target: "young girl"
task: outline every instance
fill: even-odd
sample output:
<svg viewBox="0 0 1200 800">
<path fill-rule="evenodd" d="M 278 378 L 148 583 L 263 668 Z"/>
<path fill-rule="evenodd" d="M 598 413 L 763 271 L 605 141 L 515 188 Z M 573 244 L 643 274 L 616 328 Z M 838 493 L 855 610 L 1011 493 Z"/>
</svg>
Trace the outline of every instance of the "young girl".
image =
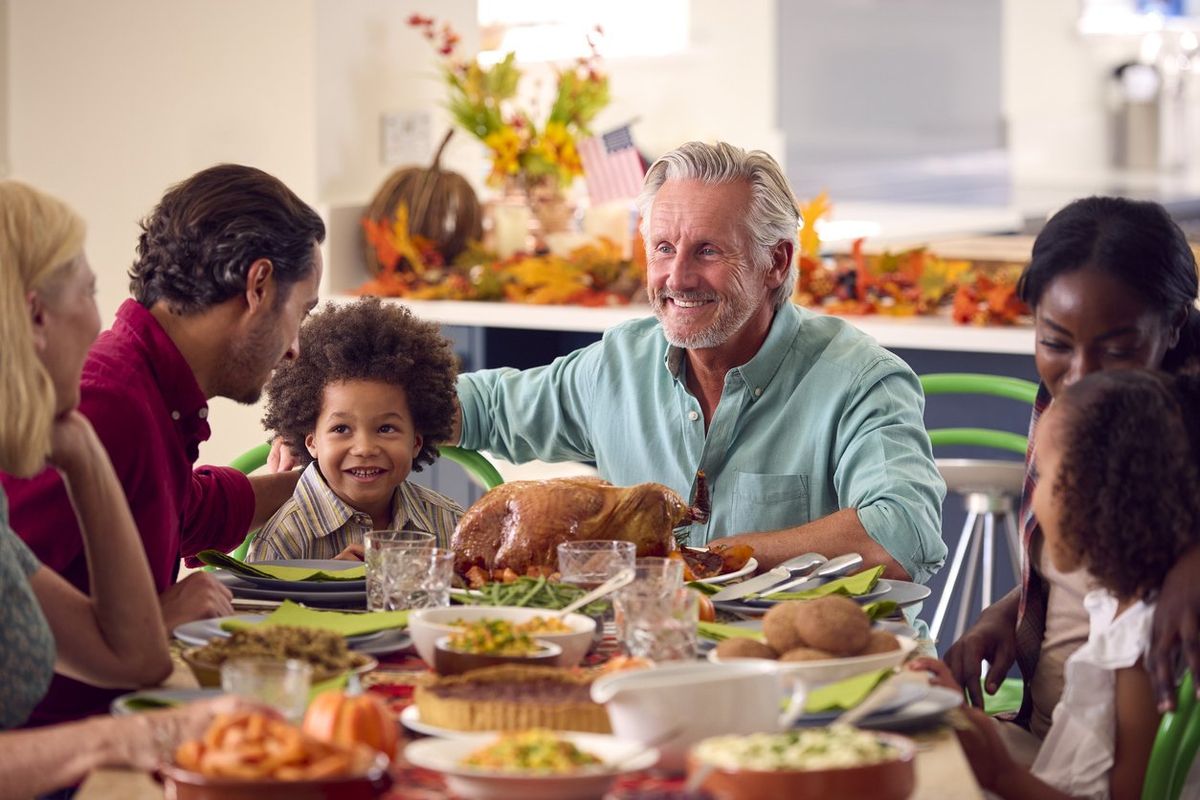
<svg viewBox="0 0 1200 800">
<path fill-rule="evenodd" d="M 1137 370 L 1098 372 L 1063 390 L 1041 420 L 1036 443 L 1036 465 L 1040 478 L 1033 500 L 1052 564 L 1064 574 L 1085 568 L 1093 588 L 1083 600 L 1090 619 L 1089 638 L 1066 662 L 1064 694 L 1053 712 L 1051 727 L 1030 770 L 1017 765 L 1002 744 L 993 721 L 975 709 L 967 710 L 974 727 L 959 734 L 980 785 L 1002 798 L 1140 798 L 1145 772 L 1159 720 L 1150 679 L 1142 659 L 1149 644 L 1157 591 L 1179 555 L 1195 543 L 1200 523 L 1200 420 L 1194 412 L 1200 400 L 1200 378 Z M 942 663 L 920 658 L 912 666 L 937 671 L 941 682 L 953 681 Z M 1182 796 L 1200 798 L 1200 784 L 1194 769 Z"/>
</svg>

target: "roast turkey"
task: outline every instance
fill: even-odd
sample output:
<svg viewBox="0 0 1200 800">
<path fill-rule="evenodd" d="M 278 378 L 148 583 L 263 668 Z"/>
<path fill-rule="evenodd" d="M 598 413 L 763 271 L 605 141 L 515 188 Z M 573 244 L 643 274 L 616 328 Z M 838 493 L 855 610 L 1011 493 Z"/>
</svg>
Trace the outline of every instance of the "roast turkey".
<svg viewBox="0 0 1200 800">
<path fill-rule="evenodd" d="M 674 491 L 656 482 L 620 488 L 594 476 L 505 483 L 491 490 L 464 514 L 453 535 L 452 546 L 456 555 L 455 570 L 463 576 L 475 566 L 492 576 L 506 569 L 525 575 L 532 567 L 555 567 L 557 558 L 556 549 L 560 542 L 591 539 L 627 540 L 636 543 L 638 556 L 665 556 L 674 548 L 672 530 L 691 521 L 706 521 L 708 513 L 707 489 L 702 474 L 698 476 L 696 508 L 692 507 Z"/>
</svg>

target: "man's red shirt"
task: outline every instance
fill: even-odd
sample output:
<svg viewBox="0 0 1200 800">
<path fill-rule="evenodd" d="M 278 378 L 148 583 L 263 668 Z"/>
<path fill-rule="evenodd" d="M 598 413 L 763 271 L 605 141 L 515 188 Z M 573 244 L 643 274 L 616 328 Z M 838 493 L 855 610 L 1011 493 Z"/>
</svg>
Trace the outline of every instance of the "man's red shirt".
<svg viewBox="0 0 1200 800">
<path fill-rule="evenodd" d="M 207 401 L 188 363 L 154 317 L 136 301 L 127 300 L 119 309 L 112 328 L 101 334 L 89 352 L 82 374 L 80 411 L 89 419 L 108 452 L 139 529 L 157 589 L 161 593 L 175 582 L 178 560 L 208 547 L 228 551 L 242 542 L 254 515 L 254 495 L 247 477 L 228 467 L 194 467 L 200 443 L 210 438 Z M 30 480 L 0 475 L 9 502 L 11 526 L 43 563 L 86 593 L 89 589 L 87 564 L 75 513 L 58 472 L 49 468 Z M 48 694 L 34 712 L 28 725 L 45 725 L 107 711 L 110 700 L 121 692 L 99 689 L 56 674 Z"/>
</svg>

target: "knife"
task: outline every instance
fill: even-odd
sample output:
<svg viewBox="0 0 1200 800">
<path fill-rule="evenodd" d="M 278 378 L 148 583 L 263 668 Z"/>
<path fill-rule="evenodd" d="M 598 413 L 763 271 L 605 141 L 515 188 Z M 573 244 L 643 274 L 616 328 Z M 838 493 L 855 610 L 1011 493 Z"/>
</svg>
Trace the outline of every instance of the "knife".
<svg viewBox="0 0 1200 800">
<path fill-rule="evenodd" d="M 713 602 L 722 602 L 739 599 L 750 594 L 759 593 L 779 583 L 789 581 L 798 576 L 805 575 L 826 563 L 826 557 L 816 553 L 808 553 L 792 558 L 757 576 L 725 588 L 710 597 Z"/>
<path fill-rule="evenodd" d="M 771 594 L 783 592 L 799 592 L 818 587 L 833 578 L 848 574 L 863 564 L 863 557 L 857 553 L 848 553 L 829 560 L 812 571 L 811 575 L 802 576 L 798 579 L 774 587 L 763 594 Z"/>
</svg>

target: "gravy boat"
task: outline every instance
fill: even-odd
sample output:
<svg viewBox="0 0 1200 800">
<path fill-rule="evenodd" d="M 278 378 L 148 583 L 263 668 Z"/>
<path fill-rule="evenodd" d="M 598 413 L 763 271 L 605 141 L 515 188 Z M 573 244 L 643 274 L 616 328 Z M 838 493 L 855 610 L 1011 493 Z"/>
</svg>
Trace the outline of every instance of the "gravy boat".
<svg viewBox="0 0 1200 800">
<path fill-rule="evenodd" d="M 787 693 L 782 675 L 772 662 L 715 664 L 701 662 L 668 664 L 651 669 L 617 673 L 600 678 L 591 687 L 592 700 L 605 706 L 615 735 L 626 740 L 655 744 L 661 753 L 659 768 L 671 772 L 684 772 L 688 748 L 702 739 L 718 735 L 779 731 L 786 717 L 780 714 L 781 701 Z"/>
</svg>

